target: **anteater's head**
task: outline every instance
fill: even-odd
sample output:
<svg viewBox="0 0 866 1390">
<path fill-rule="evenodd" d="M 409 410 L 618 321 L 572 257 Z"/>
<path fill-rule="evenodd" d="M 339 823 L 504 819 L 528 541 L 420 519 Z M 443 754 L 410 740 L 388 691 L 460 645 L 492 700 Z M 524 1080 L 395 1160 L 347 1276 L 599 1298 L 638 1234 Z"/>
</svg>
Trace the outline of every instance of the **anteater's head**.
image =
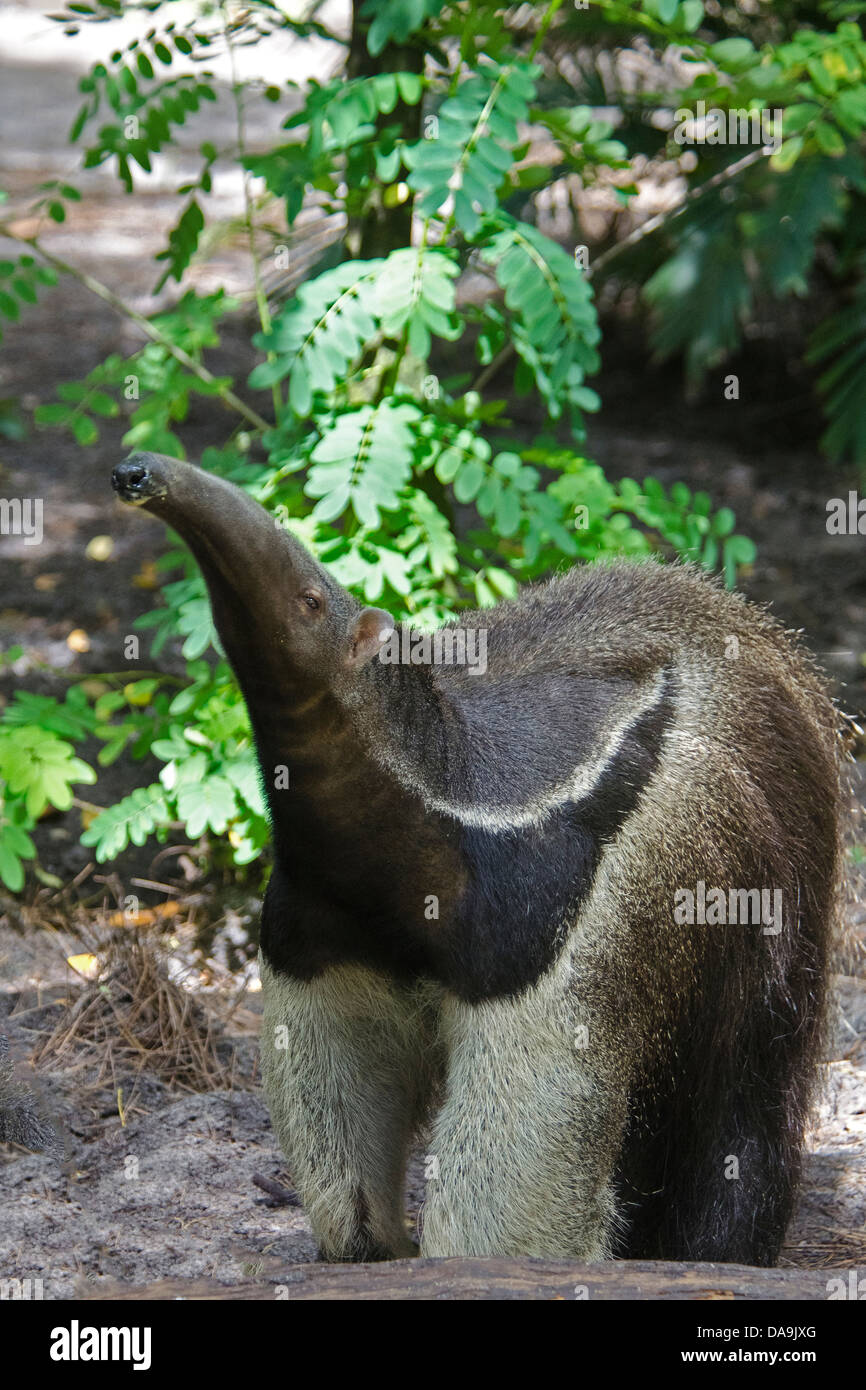
<svg viewBox="0 0 866 1390">
<path fill-rule="evenodd" d="M 134 453 L 113 470 L 113 489 L 124 502 L 137 505 L 161 518 L 183 538 L 199 563 L 208 586 L 216 626 L 228 656 L 241 679 L 283 679 L 306 686 L 324 686 L 351 675 L 375 656 L 394 630 L 393 620 L 384 610 L 361 607 L 275 518 L 240 488 L 189 463 L 154 453 Z"/>
</svg>

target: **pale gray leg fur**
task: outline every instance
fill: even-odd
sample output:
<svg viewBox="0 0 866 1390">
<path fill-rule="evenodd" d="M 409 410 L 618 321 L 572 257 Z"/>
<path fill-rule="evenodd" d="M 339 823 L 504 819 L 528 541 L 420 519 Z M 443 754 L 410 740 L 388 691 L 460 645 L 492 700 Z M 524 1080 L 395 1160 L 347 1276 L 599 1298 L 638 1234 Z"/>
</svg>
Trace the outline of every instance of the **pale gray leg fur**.
<svg viewBox="0 0 866 1390">
<path fill-rule="evenodd" d="M 426 1256 L 532 1255 L 597 1260 L 608 1257 L 617 1225 L 611 1179 L 626 1112 L 624 1090 L 610 1079 L 605 1082 L 591 1061 L 599 1052 L 574 1046 L 579 1013 L 567 955 L 534 987 L 517 998 L 471 1005 L 449 996 L 443 1001 L 440 1025 L 448 1058 L 446 1100 L 434 1122 L 430 1145 L 429 1179 L 421 1223 L 421 1253 Z"/>
<path fill-rule="evenodd" d="M 405 988 L 362 966 L 336 966 L 308 983 L 274 972 L 261 959 L 264 1011 L 261 1048 L 264 1084 L 272 1121 L 323 1257 L 331 1260 L 396 1258 L 417 1253 L 408 1235 L 404 1213 L 404 1176 L 410 1141 L 427 1105 L 436 1058 L 431 990 Z"/>
</svg>

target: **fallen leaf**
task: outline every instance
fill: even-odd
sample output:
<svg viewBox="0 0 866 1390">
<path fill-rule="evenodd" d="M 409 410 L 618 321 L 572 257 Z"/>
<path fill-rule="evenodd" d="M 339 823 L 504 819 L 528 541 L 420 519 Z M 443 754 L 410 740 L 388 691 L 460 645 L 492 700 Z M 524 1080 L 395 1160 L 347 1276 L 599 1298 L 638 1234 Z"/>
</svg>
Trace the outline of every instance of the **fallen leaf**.
<svg viewBox="0 0 866 1390">
<path fill-rule="evenodd" d="M 159 574 L 153 561 L 147 561 L 143 563 L 138 572 L 132 579 L 132 584 L 136 587 L 149 590 L 159 588 Z"/>
<path fill-rule="evenodd" d="M 115 912 L 109 916 L 108 923 L 110 927 L 131 926 L 148 926 L 164 918 L 171 917 L 182 911 L 182 906 L 179 902 L 171 900 L 150 909 L 142 909 L 136 912 Z"/>
<path fill-rule="evenodd" d="M 114 550 L 114 541 L 109 535 L 96 535 L 88 543 L 85 550 L 85 554 L 88 559 L 99 561 L 105 561 L 112 557 Z"/>
<path fill-rule="evenodd" d="M 99 963 L 97 957 L 89 953 L 83 953 L 67 957 L 67 964 L 77 973 L 87 980 L 92 980 L 96 978 L 99 972 Z"/>
</svg>

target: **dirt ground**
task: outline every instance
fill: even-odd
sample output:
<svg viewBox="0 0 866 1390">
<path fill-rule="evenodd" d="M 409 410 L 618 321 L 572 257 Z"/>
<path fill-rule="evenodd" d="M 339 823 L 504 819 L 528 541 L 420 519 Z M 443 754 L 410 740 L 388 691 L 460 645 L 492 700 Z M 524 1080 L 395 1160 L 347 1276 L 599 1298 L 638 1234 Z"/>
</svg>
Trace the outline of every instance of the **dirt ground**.
<svg viewBox="0 0 866 1390">
<path fill-rule="evenodd" d="M 234 1285 L 315 1258 L 308 1224 L 296 1204 L 273 1205 L 268 1181 L 290 1187 L 257 1083 L 258 990 L 254 959 L 262 874 L 255 868 L 239 886 L 200 872 L 196 847 L 176 842 L 132 850 L 112 866 L 95 866 L 79 842 L 80 810 L 45 819 L 38 835 L 41 867 L 62 884 L 31 882 L 21 901 L 0 900 L 0 1035 L 6 1035 L 15 1069 L 56 1138 L 46 1154 L 0 1144 L 0 1278 L 42 1279 L 46 1298 L 70 1297 L 90 1285 L 202 1276 Z M 614 476 L 680 478 L 736 510 L 739 529 L 757 540 L 760 556 L 742 586 L 805 634 L 833 679 L 840 702 L 855 713 L 866 710 L 866 556 L 861 538 L 826 535 L 825 502 L 858 484 L 820 462 L 812 389 L 771 324 L 728 369 L 741 374 L 741 401 L 724 402 L 719 375 L 696 400 L 686 401 L 677 369 L 648 366 L 642 337 L 613 316 L 606 325 L 601 415 L 591 422 L 588 450 Z M 153 606 L 153 593 L 132 583 L 162 548 L 162 531 L 152 520 L 114 503 L 108 486 L 111 468 L 123 454 L 123 422 L 108 421 L 98 445 L 83 451 L 52 430 L 0 442 L 0 492 L 45 499 L 45 540 L 30 548 L 12 536 L 0 539 L 0 651 L 20 643 L 26 654 L 0 681 L 0 698 L 16 687 L 58 692 L 71 675 L 117 669 L 133 617 Z M 130 892 L 147 911 L 176 901 L 152 931 L 179 995 L 197 1001 L 196 1026 L 212 1050 L 206 1089 L 179 1088 L 152 1066 L 87 1034 L 34 1065 L 31 1060 L 62 1017 L 93 998 L 94 988 L 66 963 L 109 937 L 110 918 Z M 866 1259 L 866 912 L 852 909 L 851 942 L 836 980 L 839 1011 L 828 1056 L 826 1096 L 810 1144 L 802 1201 L 784 1256 L 787 1264 L 852 1267 Z M 0 398 L 34 404 L 52 399 L 56 382 L 80 378 L 110 352 L 133 350 L 136 335 L 86 289 L 66 280 L 5 333 Z M 93 195 L 46 244 L 107 282 L 139 309 L 148 309 L 156 275 L 151 258 L 176 208 L 170 189 L 184 171 L 183 145 L 176 167 L 162 168 L 150 189 L 147 217 L 141 199 L 127 204 L 101 170 L 87 176 Z M 7 140 L 0 147 L 0 182 L 13 193 L 70 167 L 61 134 L 75 106 L 74 71 L 31 64 L 0 69 L 0 116 L 31 132 L 30 150 Z M 218 406 L 195 399 L 182 431 L 190 458 L 223 439 L 225 422 Z M 247 282 L 243 250 L 229 243 L 201 274 L 200 284 L 235 289 Z M 243 322 L 230 329 L 209 366 L 244 381 L 251 361 Z M 145 764 L 108 769 L 88 795 L 105 805 L 153 775 Z M 424 1194 L 420 1154 L 410 1172 L 406 1210 L 416 1212 Z M 108 534 L 114 545 L 108 561 L 86 559 L 88 541 Z M 229 127 L 226 98 L 209 119 L 211 139 Z M 86 632 L 90 650 L 76 653 L 66 641 L 74 628 Z M 531 408 L 514 403 L 518 426 L 532 428 Z M 237 189 L 225 183 L 222 212 L 236 205 Z"/>
</svg>

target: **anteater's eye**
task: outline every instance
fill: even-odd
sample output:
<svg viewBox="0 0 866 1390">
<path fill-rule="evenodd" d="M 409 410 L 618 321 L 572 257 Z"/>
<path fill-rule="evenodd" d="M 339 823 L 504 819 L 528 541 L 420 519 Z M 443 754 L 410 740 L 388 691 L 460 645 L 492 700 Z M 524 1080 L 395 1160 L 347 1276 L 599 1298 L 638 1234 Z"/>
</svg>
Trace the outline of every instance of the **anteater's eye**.
<svg viewBox="0 0 866 1390">
<path fill-rule="evenodd" d="M 320 608 L 320 601 L 317 596 L 311 593 L 307 593 L 303 595 L 302 600 L 310 610 L 316 610 Z"/>
</svg>

